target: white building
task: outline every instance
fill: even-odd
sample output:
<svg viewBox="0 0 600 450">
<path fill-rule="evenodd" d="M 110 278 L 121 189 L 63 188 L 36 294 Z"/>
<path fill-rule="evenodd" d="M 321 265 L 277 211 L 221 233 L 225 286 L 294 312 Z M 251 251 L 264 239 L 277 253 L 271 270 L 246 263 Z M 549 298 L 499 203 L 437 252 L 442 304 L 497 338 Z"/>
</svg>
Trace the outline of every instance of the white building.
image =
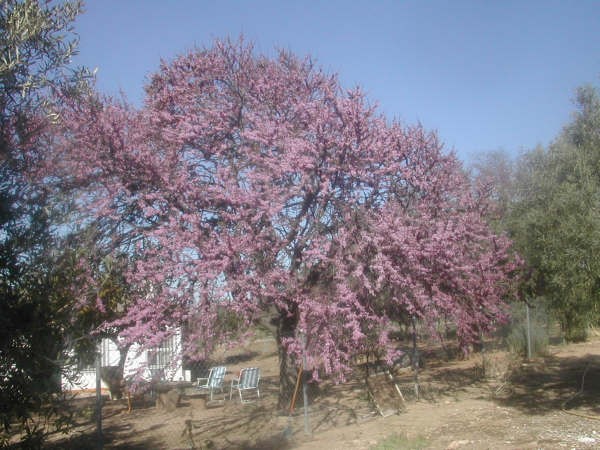
<svg viewBox="0 0 600 450">
<path fill-rule="evenodd" d="M 131 346 L 126 357 L 123 375 L 125 379 L 140 377 L 148 381 L 154 379 L 166 381 L 191 381 L 191 372 L 183 369 L 181 359 L 181 333 L 179 332 L 168 338 L 158 347 L 140 352 L 138 345 Z M 64 391 L 96 391 L 96 371 L 94 365 L 82 368 L 70 367 L 63 373 L 61 383 Z M 114 342 L 109 339 L 103 339 L 101 343 L 101 366 L 106 367 L 118 367 L 120 356 L 119 350 Z M 108 393 L 109 389 L 107 383 L 102 379 L 102 391 Z"/>
</svg>

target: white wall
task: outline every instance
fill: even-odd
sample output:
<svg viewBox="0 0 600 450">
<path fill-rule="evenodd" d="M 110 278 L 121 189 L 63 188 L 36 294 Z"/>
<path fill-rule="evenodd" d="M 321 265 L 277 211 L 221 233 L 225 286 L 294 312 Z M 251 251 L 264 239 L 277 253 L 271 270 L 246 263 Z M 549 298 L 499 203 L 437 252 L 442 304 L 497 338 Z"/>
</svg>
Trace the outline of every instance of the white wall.
<svg viewBox="0 0 600 450">
<path fill-rule="evenodd" d="M 169 358 L 169 352 L 163 349 L 164 354 L 163 360 L 171 362 L 163 368 L 164 381 L 190 381 L 190 371 L 183 371 L 181 361 L 181 334 L 179 330 L 173 337 L 173 346 L 169 349 L 173 356 Z M 66 367 L 68 375 L 62 374 L 62 388 L 66 391 L 77 391 L 96 390 L 96 373 L 93 367 L 77 370 L 77 367 Z M 129 350 L 125 361 L 124 378 L 140 377 L 148 381 L 152 378 L 152 371 L 148 368 L 150 350 L 139 351 L 139 346 L 133 345 Z M 120 354 L 114 342 L 109 339 L 102 339 L 102 366 L 118 366 Z M 102 380 L 102 390 L 108 392 L 108 385 Z M 158 361 L 155 356 L 154 362 Z"/>
</svg>

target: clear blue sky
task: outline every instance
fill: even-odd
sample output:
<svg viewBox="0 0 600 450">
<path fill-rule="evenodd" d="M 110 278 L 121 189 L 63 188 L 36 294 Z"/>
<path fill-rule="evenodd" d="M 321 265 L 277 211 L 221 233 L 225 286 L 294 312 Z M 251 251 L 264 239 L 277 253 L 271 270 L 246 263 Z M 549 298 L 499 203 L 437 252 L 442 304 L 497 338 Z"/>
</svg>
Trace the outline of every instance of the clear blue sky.
<svg viewBox="0 0 600 450">
<path fill-rule="evenodd" d="M 275 48 L 286 48 L 302 56 L 310 53 L 325 70 L 338 73 L 345 87 L 361 86 L 386 116 L 407 123 L 421 122 L 427 129 L 437 130 L 442 141 L 466 161 L 482 151 L 502 149 L 512 153 L 540 144 L 546 145 L 557 135 L 572 113 L 575 87 L 586 83 L 600 86 L 600 1 L 583 0 L 543 1 L 484 0 L 478 1 L 380 1 L 334 0 L 330 1 L 134 0 L 87 0 L 86 11 L 77 21 L 76 29 L 80 36 L 80 55 L 74 60 L 78 64 L 98 68 L 98 87 L 103 92 L 118 95 L 121 90 L 133 104 L 140 105 L 147 76 L 157 70 L 161 58 L 168 60 L 195 47 L 210 46 L 214 38 L 246 36 L 259 52 L 272 54 Z"/>
</svg>

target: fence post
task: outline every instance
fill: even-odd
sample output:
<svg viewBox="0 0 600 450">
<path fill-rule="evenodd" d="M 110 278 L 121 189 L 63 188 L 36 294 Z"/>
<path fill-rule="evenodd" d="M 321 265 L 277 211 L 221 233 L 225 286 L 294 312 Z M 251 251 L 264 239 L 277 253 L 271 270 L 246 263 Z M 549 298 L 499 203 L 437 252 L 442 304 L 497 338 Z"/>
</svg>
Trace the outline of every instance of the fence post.
<svg viewBox="0 0 600 450">
<path fill-rule="evenodd" d="M 305 333 L 302 337 L 303 345 L 303 362 L 302 367 L 303 377 L 302 375 L 303 381 L 303 394 L 304 416 L 304 424 L 305 434 L 310 435 L 309 419 L 308 414 L 308 395 L 306 379 L 307 378 L 306 373 L 307 360 L 306 353 L 306 337 Z"/>
<path fill-rule="evenodd" d="M 531 330 L 530 313 L 529 306 L 527 302 L 526 303 L 526 319 L 527 325 L 526 323 L 527 331 L 527 352 L 528 360 L 531 360 L 532 356 L 531 339 Z"/>
<path fill-rule="evenodd" d="M 96 353 L 96 359 L 95 363 L 96 373 L 96 420 L 97 442 L 97 449 L 102 450 L 103 448 L 102 416 L 102 408 L 101 385 L 101 372 L 102 350 L 101 340 L 100 342 L 99 349 Z"/>
<path fill-rule="evenodd" d="M 412 365 L 414 376 L 414 388 L 416 399 L 419 400 L 419 356 L 417 344 L 417 335 L 416 320 L 415 316 L 411 316 L 412 330 L 413 358 Z"/>
</svg>

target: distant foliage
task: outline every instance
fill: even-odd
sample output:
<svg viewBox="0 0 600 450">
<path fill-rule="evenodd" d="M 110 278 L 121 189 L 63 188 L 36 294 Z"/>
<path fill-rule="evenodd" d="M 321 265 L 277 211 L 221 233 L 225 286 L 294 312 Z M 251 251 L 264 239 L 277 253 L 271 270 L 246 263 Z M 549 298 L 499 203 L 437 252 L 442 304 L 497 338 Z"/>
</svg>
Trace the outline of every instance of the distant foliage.
<svg viewBox="0 0 600 450">
<path fill-rule="evenodd" d="M 538 148 L 524 154 L 518 163 L 515 178 L 514 199 L 506 222 L 520 252 L 530 268 L 526 278 L 525 292 L 532 297 L 544 296 L 548 302 L 549 308 L 559 321 L 567 340 L 574 341 L 585 339 L 587 326 L 597 324 L 600 316 L 600 211 L 598 207 L 600 195 L 600 100 L 597 91 L 591 87 L 584 87 L 577 91 L 577 111 L 573 120 L 548 149 Z"/>
</svg>

